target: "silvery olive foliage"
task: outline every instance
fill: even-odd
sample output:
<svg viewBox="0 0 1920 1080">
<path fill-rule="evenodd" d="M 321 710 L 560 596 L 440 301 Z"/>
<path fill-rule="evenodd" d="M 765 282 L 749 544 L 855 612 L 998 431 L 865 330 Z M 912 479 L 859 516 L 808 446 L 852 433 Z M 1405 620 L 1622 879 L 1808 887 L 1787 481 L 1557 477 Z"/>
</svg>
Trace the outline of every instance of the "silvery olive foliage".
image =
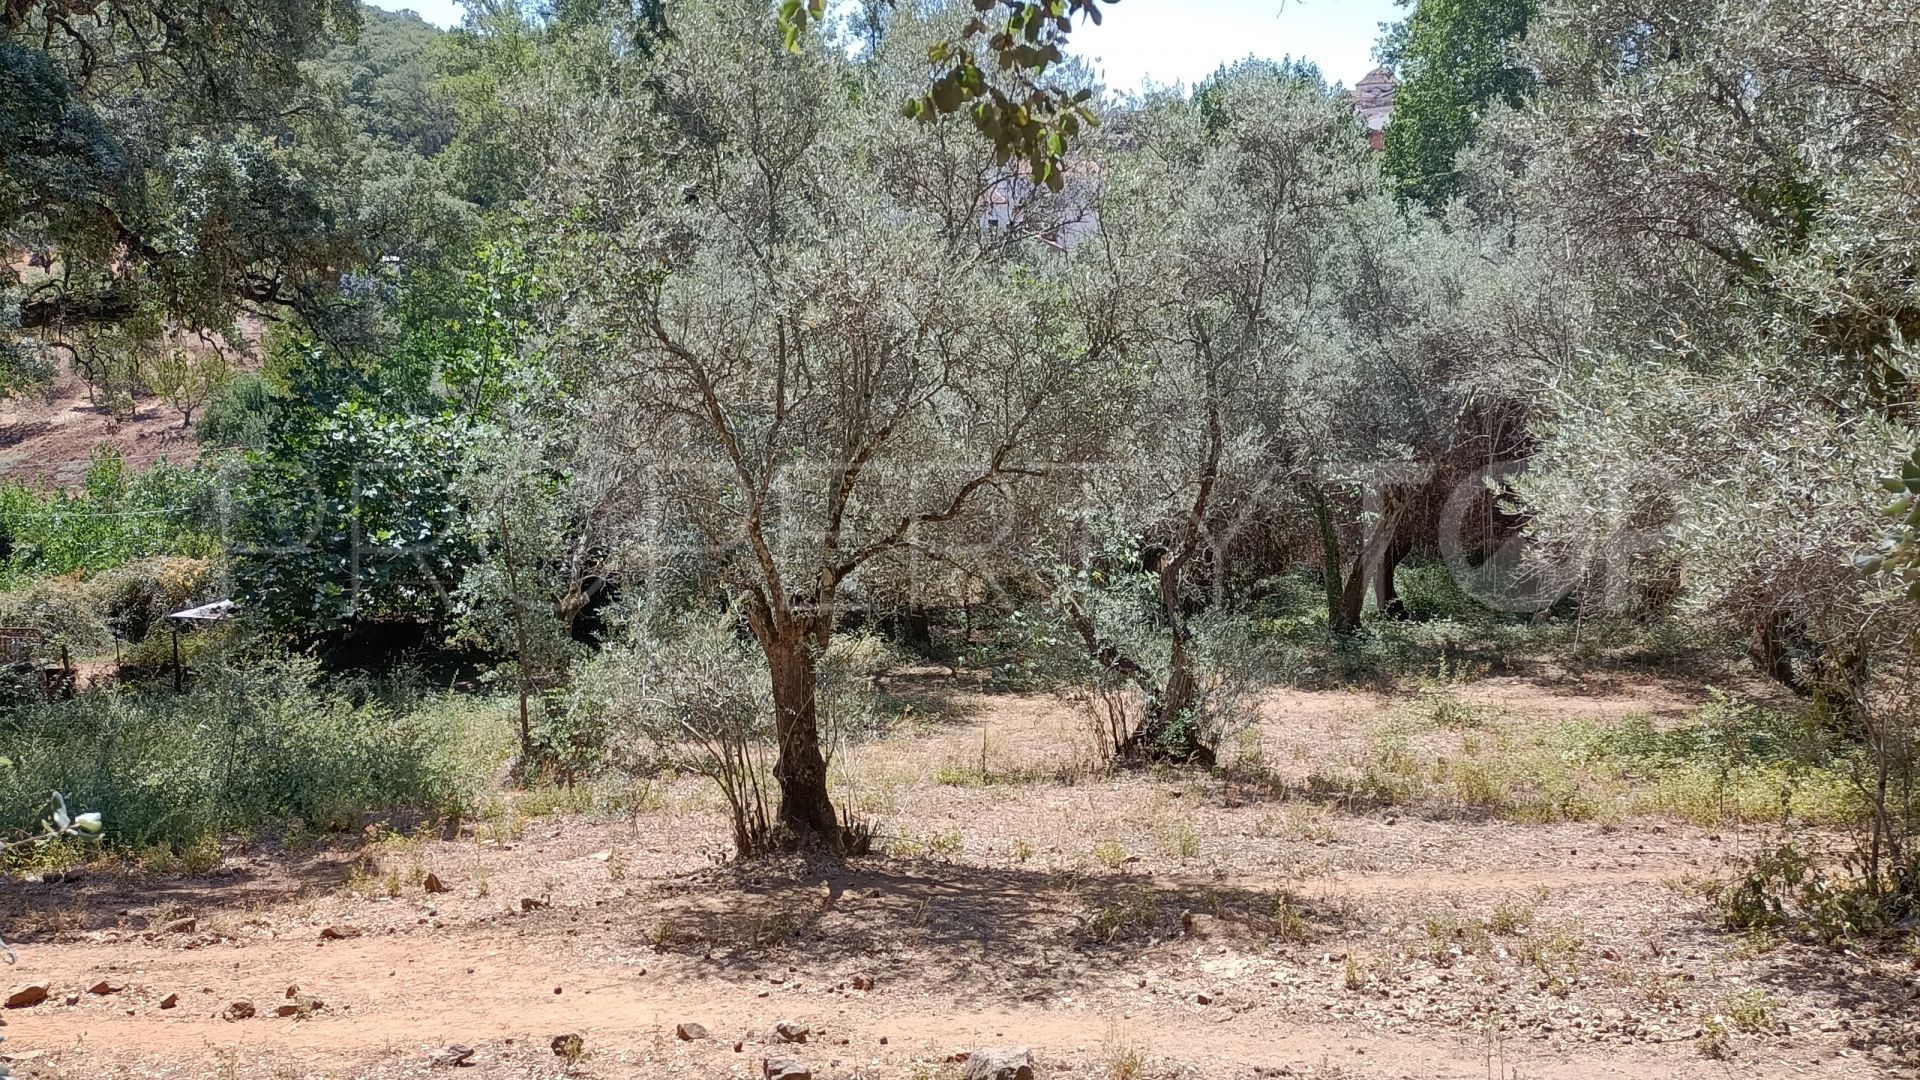
<svg viewBox="0 0 1920 1080">
<path fill-rule="evenodd" d="M 593 86 L 563 88 L 569 122 L 547 135 L 534 204 L 555 251 L 556 362 L 585 398 L 581 455 L 617 475 L 619 559 L 628 576 L 643 580 L 695 551 L 749 628 L 768 665 L 774 700 L 781 824 L 833 843 L 841 827 L 828 795 L 819 731 L 817 657 L 829 649 L 840 612 L 868 607 L 865 578 L 912 556 L 996 545 L 1008 487 L 1044 469 L 1065 437 L 1055 403 L 1101 361 L 1105 345 L 1058 316 L 1042 241 L 1072 212 L 1061 196 L 996 162 L 993 147 L 962 121 L 910 122 L 896 104 L 925 61 L 918 52 L 935 32 L 902 8 L 874 52 L 856 62 L 833 45 L 808 38 L 796 56 L 785 49 L 770 9 L 741 0 L 680 7 L 673 40 L 651 55 L 619 57 Z"/>
<path fill-rule="evenodd" d="M 1673 4 L 1651 13 L 1634 4 L 1548 5 L 1523 47 L 1544 77 L 1536 106 L 1502 119 L 1507 147 L 1532 146 L 1518 190 L 1521 210 L 1540 232 L 1539 250 L 1563 257 L 1593 292 L 1594 311 L 1577 357 L 1549 373 L 1540 406 L 1539 442 L 1520 493 L 1556 571 L 1614 605 L 1632 604 L 1652 583 L 1677 594 L 1682 606 L 1768 638 L 1838 633 L 1858 605 L 1881 603 L 1887 591 L 1850 573 L 1849 556 L 1879 532 L 1864 481 L 1912 448 L 1904 334 L 1917 315 L 1909 272 L 1920 245 L 1920 219 L 1914 212 L 1912 121 L 1920 115 L 1920 32 L 1907 11 L 1818 0 L 1773 0 L 1757 5 Z"/>
<path fill-rule="evenodd" d="M 684 771 L 711 779 L 727 803 L 736 853 L 744 857 L 783 843 L 776 813 L 778 791 L 772 770 L 778 746 L 774 699 L 764 655 L 733 611 L 690 613 L 652 597 L 635 606 L 625 617 L 626 631 L 617 642 L 581 663 L 565 692 L 565 710 L 575 724 L 595 730 L 612 766 L 632 776 L 652 775 L 664 769 Z M 839 634 L 816 660 L 822 752 L 828 761 L 882 732 L 886 719 L 873 692 L 875 676 L 899 660 L 884 643 L 869 634 Z"/>
<path fill-rule="evenodd" d="M 1098 194 L 1099 234 L 1074 249 L 1078 309 L 1096 313 L 1125 351 L 1103 388 L 1109 440 L 1093 467 L 1072 472 L 1064 495 L 1049 499 L 1048 541 L 1037 551 L 1036 568 L 1101 679 L 1117 678 L 1140 697 L 1141 716 L 1113 747 L 1117 753 L 1208 761 L 1226 728 L 1243 719 L 1213 687 L 1187 610 L 1202 598 L 1218 602 L 1239 537 L 1290 491 L 1305 442 L 1299 429 L 1314 368 L 1341 350 L 1341 236 L 1372 172 L 1364 141 L 1354 139 L 1352 115 L 1312 79 L 1260 69 L 1218 82 L 1205 109 L 1172 94 L 1147 102 L 1135 118 L 1134 146 L 1108 154 Z"/>
<path fill-rule="evenodd" d="M 1644 5 L 1608 0 L 1594 4 L 1547 4 L 1521 48 L 1543 77 L 1535 104 L 1494 121 L 1495 160 L 1517 170 L 1505 204 L 1540 233 L 1540 251 L 1564 261 L 1590 289 L 1594 310 L 1574 359 L 1547 374 L 1534 427 L 1538 443 L 1517 488 L 1541 568 L 1580 588 L 1584 605 L 1658 615 L 1665 609 L 1746 637 L 1755 666 L 1812 699 L 1815 715 L 1859 745 L 1858 779 L 1873 811 L 1849 865 L 1883 917 L 1911 910 L 1920 882 L 1910 840 L 1920 816 L 1914 793 L 1912 500 L 1907 475 L 1918 475 L 1910 337 L 1920 318 L 1912 271 L 1920 252 L 1914 133 L 1920 107 L 1920 25 L 1909 5 L 1855 5 L 1829 0 Z M 1869 479 L 1906 460 L 1885 483 L 1900 498 L 1887 507 Z"/>
<path fill-rule="evenodd" d="M 1094 465 L 1070 472 L 1071 487 L 1048 487 L 1046 539 L 1036 550 L 1037 570 L 1101 676 L 1129 683 L 1141 699 L 1143 718 L 1122 749 L 1202 761 L 1244 715 L 1210 703 L 1190 615 L 1203 613 L 1213 632 L 1255 579 L 1287 564 L 1272 552 L 1322 549 L 1331 626 L 1357 632 L 1366 595 L 1387 570 L 1386 551 L 1416 529 L 1406 507 L 1442 464 L 1472 448 L 1472 418 L 1513 407 L 1522 378 L 1571 348 L 1562 298 L 1543 288 L 1539 261 L 1493 230 L 1407 214 L 1389 191 L 1348 106 L 1310 74 L 1251 63 L 1222 73 L 1193 102 L 1172 94 L 1149 100 L 1132 116 L 1128 141 L 1103 156 L 1096 234 L 1074 249 L 1077 310 L 1099 312 L 1124 349 L 1099 398 L 1109 435 Z"/>
</svg>

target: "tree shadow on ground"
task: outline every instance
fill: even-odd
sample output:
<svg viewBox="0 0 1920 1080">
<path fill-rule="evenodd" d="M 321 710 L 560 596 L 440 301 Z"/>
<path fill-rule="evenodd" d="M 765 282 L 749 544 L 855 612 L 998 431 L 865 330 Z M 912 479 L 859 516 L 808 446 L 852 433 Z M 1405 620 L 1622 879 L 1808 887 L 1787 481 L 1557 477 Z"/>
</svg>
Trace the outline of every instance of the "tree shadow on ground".
<svg viewBox="0 0 1920 1080">
<path fill-rule="evenodd" d="M 118 930 L 139 932 L 158 929 L 169 921 L 189 917 L 206 918 L 245 912 L 305 895 L 331 893 L 347 886 L 358 852 L 324 851 L 310 854 L 231 859 L 209 874 L 166 875 L 102 864 L 85 865 L 68 872 L 47 874 L 42 880 L 14 880 L 0 888 L 0 935 L 16 944 L 47 943 L 63 933 Z"/>
<path fill-rule="evenodd" d="M 873 858 L 845 864 L 799 860 L 737 864 L 684 878 L 635 901 L 628 925 L 638 944 L 703 958 L 729 973 L 747 975 L 777 966 L 798 967 L 811 980 L 845 981 L 857 973 L 883 978 L 898 964 L 943 978 L 960 1002 L 1035 1001 L 1122 973 L 1147 943 L 1180 937 L 1228 939 L 1290 947 L 1347 931 L 1348 911 L 1277 888 L 1173 880 L 1117 870 L 1093 872 L 974 866 L 920 860 Z"/>
</svg>

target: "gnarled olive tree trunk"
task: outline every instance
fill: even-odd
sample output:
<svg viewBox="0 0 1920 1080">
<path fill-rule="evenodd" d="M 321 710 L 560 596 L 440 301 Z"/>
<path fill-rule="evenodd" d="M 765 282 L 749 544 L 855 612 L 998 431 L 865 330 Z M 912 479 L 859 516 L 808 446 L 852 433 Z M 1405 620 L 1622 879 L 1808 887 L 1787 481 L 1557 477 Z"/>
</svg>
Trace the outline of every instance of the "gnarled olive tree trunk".
<svg viewBox="0 0 1920 1080">
<path fill-rule="evenodd" d="M 773 772 L 781 792 L 776 822 L 797 840 L 814 836 L 836 851 L 841 848 L 840 828 L 828 789 L 826 759 L 821 747 L 816 659 L 831 638 L 831 616 L 771 612 L 750 617 L 748 621 L 768 660 L 775 715 L 775 732 L 778 752 Z"/>
<path fill-rule="evenodd" d="M 1358 631 L 1368 589 L 1383 571 L 1391 575 L 1392 564 L 1388 557 L 1407 506 L 1407 500 L 1398 494 L 1389 492 L 1380 519 L 1369 533 L 1358 557 L 1347 576 L 1336 605 L 1330 612 L 1330 627 L 1339 635 L 1350 635 Z M 1380 597 L 1383 607 L 1392 597 L 1384 590 Z"/>
</svg>

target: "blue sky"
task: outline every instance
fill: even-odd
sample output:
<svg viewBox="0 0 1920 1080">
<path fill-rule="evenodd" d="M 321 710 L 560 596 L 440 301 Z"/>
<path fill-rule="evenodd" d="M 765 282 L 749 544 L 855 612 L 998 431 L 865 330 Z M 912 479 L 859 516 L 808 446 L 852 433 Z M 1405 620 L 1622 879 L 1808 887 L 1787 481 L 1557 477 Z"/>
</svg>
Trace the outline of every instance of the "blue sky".
<svg viewBox="0 0 1920 1080">
<path fill-rule="evenodd" d="M 1135 90 L 1147 79 L 1160 84 L 1193 83 L 1222 64 L 1250 55 L 1273 58 L 1285 55 L 1302 56 L 1318 64 L 1329 79 L 1351 85 L 1372 68 L 1371 51 L 1381 22 L 1401 19 L 1405 12 L 1391 0 L 1122 0 L 1104 7 L 1104 25 L 1076 29 L 1073 40 L 1076 51 L 1092 59 L 1114 90 Z M 372 0 L 377 6 L 395 10 L 412 8 L 429 21 L 446 27 L 458 21 L 462 10 L 456 0 Z"/>
</svg>

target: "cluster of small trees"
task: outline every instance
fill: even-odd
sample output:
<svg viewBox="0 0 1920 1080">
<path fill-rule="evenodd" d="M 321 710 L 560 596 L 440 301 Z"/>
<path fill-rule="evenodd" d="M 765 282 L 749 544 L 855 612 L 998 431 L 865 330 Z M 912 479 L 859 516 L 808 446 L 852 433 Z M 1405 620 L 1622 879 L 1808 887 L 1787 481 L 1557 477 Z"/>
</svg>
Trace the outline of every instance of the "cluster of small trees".
<svg viewBox="0 0 1920 1080">
<path fill-rule="evenodd" d="M 33 93 L 18 104 L 79 164 L 53 177 L 51 143 L 10 146 L 0 204 L 16 237 L 59 258 L 12 283 L 21 334 L 75 341 L 103 326 L 219 331 L 241 309 L 289 315 L 264 377 L 218 397 L 207 418 L 260 446 L 232 509 L 234 578 L 257 610 L 296 627 L 426 613 L 511 662 L 529 751 L 538 699 L 563 696 L 581 609 L 611 579 L 639 608 L 662 596 L 733 625 L 762 662 L 779 805 L 742 845 L 811 836 L 843 843 L 828 785 L 820 670 L 849 616 L 977 601 L 1044 614 L 1114 705 L 1116 754 L 1205 762 L 1235 719 L 1244 606 L 1274 574 L 1317 567 L 1332 633 L 1361 632 L 1367 604 L 1398 614 L 1394 567 L 1411 552 L 1448 558 L 1490 605 L 1529 610 L 1559 601 L 1691 620 L 1749 641 L 1754 661 L 1873 744 L 1889 855 L 1910 862 L 1912 721 L 1893 684 L 1912 624 L 1912 521 L 1853 563 L 1884 531 L 1867 483 L 1911 451 L 1919 25 L 1910 4 L 1850 7 L 1835 0 L 1419 3 L 1382 48 L 1406 78 L 1384 156 L 1373 153 L 1343 96 L 1307 67 L 1246 61 L 1192 89 L 1102 104 L 1059 50 L 1084 2 L 866 6 L 842 28 L 814 29 L 823 5 L 748 0 L 483 6 L 450 37 L 383 18 L 352 42 L 343 6 L 206 3 L 197 15 L 262 28 L 307 68 L 234 54 L 230 35 L 184 35 L 179 70 L 142 65 L 142 36 L 174 26 L 160 5 L 13 5 L 0 59 Z M 629 635 L 664 657 L 708 622 L 635 615 Z M 685 700 L 693 678 L 644 698 L 704 733 L 715 715 Z M 131 126 L 127 109 L 183 72 L 157 127 Z M 176 364 L 155 374 L 189 394 L 199 374 Z"/>
<path fill-rule="evenodd" d="M 1920 313 L 1912 283 L 1920 236 L 1912 130 L 1920 111 L 1920 24 L 1910 3 L 1865 7 L 1824 0 L 1771 0 L 1759 4 L 1547 5 L 1514 50 L 1543 87 L 1523 108 L 1492 111 L 1479 150 L 1462 156 L 1465 201 L 1530 222 L 1576 276 L 1588 307 L 1572 362 L 1554 371 L 1533 411 L 1538 443 L 1520 487 L 1536 542 L 1588 588 L 1624 597 L 1664 597 L 1687 617 L 1744 638 L 1756 667 L 1810 696 L 1829 724 L 1871 748 L 1862 781 L 1875 808 L 1869 858 L 1873 888 L 1902 880 L 1913 896 L 1916 756 L 1910 661 L 1915 612 L 1900 579 L 1871 551 L 1856 566 L 1850 556 L 1877 541 L 1883 526 L 1866 480 L 1907 457 L 1914 445 L 1911 332 Z"/>
<path fill-rule="evenodd" d="M 1126 686 L 1133 711 L 1115 750 L 1178 760 L 1209 760 L 1226 723 L 1217 618 L 1307 546 L 1327 569 L 1329 622 L 1351 633 L 1433 465 L 1475 439 L 1474 418 L 1501 411 L 1537 358 L 1523 349 L 1565 335 L 1539 294 L 1537 265 L 1504 234 L 1407 213 L 1389 190 L 1347 104 L 1309 71 L 1255 63 L 1224 71 L 1193 97 L 1152 96 L 1077 141 L 1058 185 L 1043 183 L 963 118 L 900 111 L 924 83 L 929 45 L 949 40 L 963 13 L 895 11 L 857 53 L 831 37 L 787 45 L 765 5 L 740 2 L 676 6 L 669 35 L 638 51 L 610 37 L 572 39 L 593 61 L 522 86 L 540 123 L 520 132 L 529 167 L 525 244 L 548 287 L 532 310 L 545 361 L 579 401 L 560 471 L 592 486 L 599 546 L 634 587 L 688 567 L 736 609 L 767 663 L 777 740 L 778 822 L 788 833 L 838 838 L 819 733 L 816 668 L 845 613 L 899 603 L 941 605 L 949 566 L 993 586 L 996 602 L 1045 607 L 1083 644 L 1094 676 Z"/>
</svg>

